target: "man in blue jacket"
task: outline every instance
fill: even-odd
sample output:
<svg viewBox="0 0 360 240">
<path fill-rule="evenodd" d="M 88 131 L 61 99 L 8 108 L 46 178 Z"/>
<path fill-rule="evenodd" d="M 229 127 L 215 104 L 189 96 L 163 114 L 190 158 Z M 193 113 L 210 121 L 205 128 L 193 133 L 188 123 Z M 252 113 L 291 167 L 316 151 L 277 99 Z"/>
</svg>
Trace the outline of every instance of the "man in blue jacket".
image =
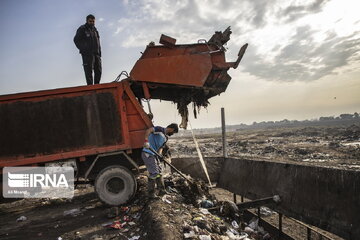
<svg viewBox="0 0 360 240">
<path fill-rule="evenodd" d="M 165 145 L 168 139 L 168 136 L 164 134 L 167 131 L 157 131 L 154 128 L 153 131 L 147 131 L 150 132 L 146 134 L 144 147 L 142 151 L 142 158 L 144 162 L 149 173 L 148 182 L 148 189 L 149 197 L 152 198 L 156 197 L 155 193 L 155 189 L 156 185 L 159 190 L 159 195 L 164 195 L 166 192 L 162 174 L 162 170 L 160 160 L 153 151 L 155 151 L 161 155 L 162 155 Z M 176 131 L 168 131 L 169 135 L 171 135 L 179 130 L 176 127 Z M 173 126 L 175 129 L 174 125 Z"/>
</svg>

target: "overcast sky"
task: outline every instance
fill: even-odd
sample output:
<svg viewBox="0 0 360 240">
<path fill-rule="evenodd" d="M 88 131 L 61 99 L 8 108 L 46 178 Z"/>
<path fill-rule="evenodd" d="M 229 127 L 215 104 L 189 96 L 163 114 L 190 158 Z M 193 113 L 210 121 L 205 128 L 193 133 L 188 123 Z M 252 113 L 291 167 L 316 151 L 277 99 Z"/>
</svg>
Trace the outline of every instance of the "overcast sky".
<svg viewBox="0 0 360 240">
<path fill-rule="evenodd" d="M 193 43 L 200 39 L 209 39 L 215 31 L 224 30 L 230 25 L 233 32 L 228 43 L 227 60 L 234 61 L 240 47 L 246 43 L 250 44 L 239 68 L 229 71 L 232 79 L 226 92 L 209 100 L 211 104 L 207 109 L 202 109 L 197 120 L 190 118 L 193 128 L 220 126 L 220 108 L 225 106 L 226 112 L 227 124 L 250 123 L 254 121 L 290 119 L 310 119 L 322 116 L 338 115 L 345 112 L 352 113 L 360 111 L 360 0 L 311 0 L 307 1 L 255 0 L 217 0 L 151 1 L 145 0 L 125 1 L 65 0 L 61 1 L 39 0 L 26 1 L 14 0 L 1 0 L 0 5 L 0 94 L 4 94 L 73 86 L 85 85 L 81 57 L 73 43 L 73 37 L 78 27 L 85 22 L 86 15 L 92 12 L 96 17 L 96 25 L 101 35 L 103 70 L 102 82 L 112 82 L 123 69 L 129 72 L 145 47 L 151 41 L 158 42 L 161 32 L 177 39 L 177 43 Z M 181 122 L 174 105 L 170 103 L 152 101 L 156 125 L 165 125 L 170 122 Z"/>
</svg>

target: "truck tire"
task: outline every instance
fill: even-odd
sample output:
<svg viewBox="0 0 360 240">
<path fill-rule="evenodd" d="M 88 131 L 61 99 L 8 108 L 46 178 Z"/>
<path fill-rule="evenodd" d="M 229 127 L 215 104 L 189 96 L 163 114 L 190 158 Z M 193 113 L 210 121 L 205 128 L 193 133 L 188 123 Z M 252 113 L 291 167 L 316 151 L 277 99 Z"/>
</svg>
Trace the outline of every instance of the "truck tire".
<svg viewBox="0 0 360 240">
<path fill-rule="evenodd" d="M 95 190 L 100 200 L 106 204 L 113 206 L 124 204 L 130 200 L 135 194 L 137 189 L 137 183 L 135 177 L 131 171 L 124 167 L 119 165 L 113 165 L 108 167 L 107 167 L 100 171 L 95 180 Z"/>
</svg>

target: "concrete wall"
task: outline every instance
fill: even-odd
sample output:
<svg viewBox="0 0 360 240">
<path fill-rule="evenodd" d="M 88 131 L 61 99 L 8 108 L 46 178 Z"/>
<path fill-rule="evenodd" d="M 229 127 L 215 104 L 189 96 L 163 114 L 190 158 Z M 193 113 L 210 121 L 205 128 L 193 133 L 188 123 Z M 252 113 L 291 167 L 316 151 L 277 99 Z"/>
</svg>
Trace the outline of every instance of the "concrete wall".
<svg viewBox="0 0 360 240">
<path fill-rule="evenodd" d="M 226 159 L 223 164 L 219 179 L 218 186 L 245 197 L 252 199 L 267 197 L 275 195 L 280 195 L 282 202 L 278 205 L 277 210 L 287 215 L 309 224 L 316 226 L 334 233 L 347 239 L 360 239 L 360 171 L 353 171 L 301 165 L 272 162 L 241 159 Z"/>
<path fill-rule="evenodd" d="M 203 169 L 199 160 L 196 156 L 193 158 L 190 157 L 186 158 L 172 158 L 171 160 L 173 165 L 180 170 L 185 173 L 188 174 L 194 178 L 199 178 L 205 181 L 207 181 L 207 179 Z M 207 166 L 207 170 L 211 181 L 213 182 L 217 182 L 220 176 L 220 170 L 222 167 L 223 162 L 223 158 L 221 157 L 206 157 L 208 158 L 204 158 L 205 164 Z"/>
</svg>

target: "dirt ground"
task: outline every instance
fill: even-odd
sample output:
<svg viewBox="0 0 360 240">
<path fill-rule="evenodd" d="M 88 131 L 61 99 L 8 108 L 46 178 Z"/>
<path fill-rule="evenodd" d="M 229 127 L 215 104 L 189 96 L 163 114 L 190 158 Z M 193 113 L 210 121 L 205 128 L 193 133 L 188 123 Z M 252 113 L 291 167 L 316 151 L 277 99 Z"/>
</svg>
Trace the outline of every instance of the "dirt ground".
<svg viewBox="0 0 360 240">
<path fill-rule="evenodd" d="M 253 225 L 253 229 L 249 228 L 247 232 L 240 230 L 239 225 L 245 226 L 250 223 L 242 223 L 239 215 L 229 210 L 228 202 L 218 201 L 215 195 L 210 194 L 207 186 L 200 181 L 196 181 L 196 186 L 189 184 L 176 174 L 172 174 L 164 179 L 169 193 L 156 199 L 148 199 L 146 192 L 147 177 L 142 173 L 137 178 L 139 189 L 133 201 L 126 205 L 114 208 L 105 205 L 98 200 L 91 186 L 83 186 L 77 189 L 73 199 L 24 199 L 0 204 L 1 231 L 0 239 L 69 239 L 73 240 L 86 239 L 100 240 L 105 239 L 129 239 L 133 240 L 142 239 L 211 239 L 215 240 L 226 239 L 272 239 L 260 225 Z M 20 220 L 22 216 L 26 219 Z M 221 211 L 216 206 L 221 207 Z"/>
<path fill-rule="evenodd" d="M 76 196 L 72 199 L 24 199 L 0 204 L 0 227 L 1 231 L 0 239 L 42 239 L 71 240 L 90 239 L 94 240 L 121 239 L 129 239 L 133 240 L 142 239 L 210 239 L 214 240 L 239 239 L 275 239 L 275 237 L 268 234 L 260 227 L 255 232 L 243 231 L 249 222 L 241 223 L 241 217 L 222 212 L 217 209 L 212 210 L 200 207 L 202 199 L 210 199 L 215 206 L 224 206 L 224 202 L 231 202 L 233 196 L 230 192 L 217 188 L 210 189 L 203 187 L 195 194 L 185 182 L 177 176 L 177 179 L 166 182 L 170 193 L 158 199 L 149 200 L 146 195 L 146 178 L 143 174 L 137 178 L 139 189 L 133 201 L 117 209 L 105 205 L 98 200 L 92 186 L 84 185 L 76 190 Z M 306 239 L 306 228 L 289 219 L 283 218 L 283 231 L 296 239 Z M 278 214 L 267 208 L 261 207 L 261 214 L 262 218 L 276 226 L 278 225 Z M 231 224 L 235 220 L 238 225 L 243 227 L 242 231 Z M 26 221 L 16 221 L 22 216 L 26 216 Z M 312 239 L 320 239 L 318 235 L 313 233 Z M 333 239 L 340 240 L 342 239 L 328 233 Z M 239 235 L 231 235 L 231 231 L 239 232 Z M 117 220 L 119 224 L 117 228 L 113 225 Z"/>
<path fill-rule="evenodd" d="M 350 169 L 360 169 L 360 120 L 358 123 L 345 125 L 333 126 L 293 127 L 270 128 L 256 129 L 242 129 L 232 132 L 227 132 L 227 151 L 229 157 L 244 157 L 250 159 L 259 159 L 272 161 L 293 162 L 312 165 Z M 202 154 L 206 157 L 222 156 L 222 138 L 221 134 L 206 134 L 196 135 Z M 195 145 L 191 136 L 173 138 L 169 141 L 172 148 L 172 156 L 177 157 L 182 157 L 197 156 Z"/>
<path fill-rule="evenodd" d="M 209 192 L 203 187 L 196 195 L 188 185 L 173 174 L 167 183 L 169 193 L 159 199 L 149 200 L 146 195 L 146 178 L 144 174 L 140 174 L 137 178 L 139 188 L 135 198 L 127 204 L 116 209 L 105 205 L 99 201 L 92 187 L 88 185 L 81 185 L 77 188 L 73 199 L 25 199 L 0 203 L 0 239 L 52 239 L 56 240 L 75 239 L 90 239 L 94 240 L 109 239 L 213 239 L 275 239 L 260 227 L 248 222 L 241 223 L 241 218 L 216 209 L 210 210 L 200 207 L 204 200 L 210 200 L 215 207 L 225 206 L 223 202 L 232 200 L 232 194 L 222 189 L 213 189 Z M 230 157 L 236 157 L 243 156 L 256 158 L 260 157 L 273 161 L 286 161 L 332 167 L 351 169 L 360 169 L 360 125 L 351 125 L 350 126 L 290 128 L 245 130 L 228 133 L 228 148 Z M 169 143 L 173 157 L 197 156 L 196 150 L 192 138 L 188 136 L 180 138 L 172 138 Z M 220 156 L 222 151 L 220 134 L 206 134 L 197 137 L 202 151 L 205 156 Z M 283 221 L 284 232 L 297 239 L 306 239 L 306 228 L 285 217 Z M 278 214 L 264 208 L 262 217 L 277 226 L 278 222 Z M 320 239 L 314 233 L 311 239 Z M 243 230 L 248 226 L 252 226 L 247 232 Z M 335 236 L 331 235 L 335 239 L 342 239 Z M 237 228 L 238 224 L 243 229 Z"/>
</svg>

